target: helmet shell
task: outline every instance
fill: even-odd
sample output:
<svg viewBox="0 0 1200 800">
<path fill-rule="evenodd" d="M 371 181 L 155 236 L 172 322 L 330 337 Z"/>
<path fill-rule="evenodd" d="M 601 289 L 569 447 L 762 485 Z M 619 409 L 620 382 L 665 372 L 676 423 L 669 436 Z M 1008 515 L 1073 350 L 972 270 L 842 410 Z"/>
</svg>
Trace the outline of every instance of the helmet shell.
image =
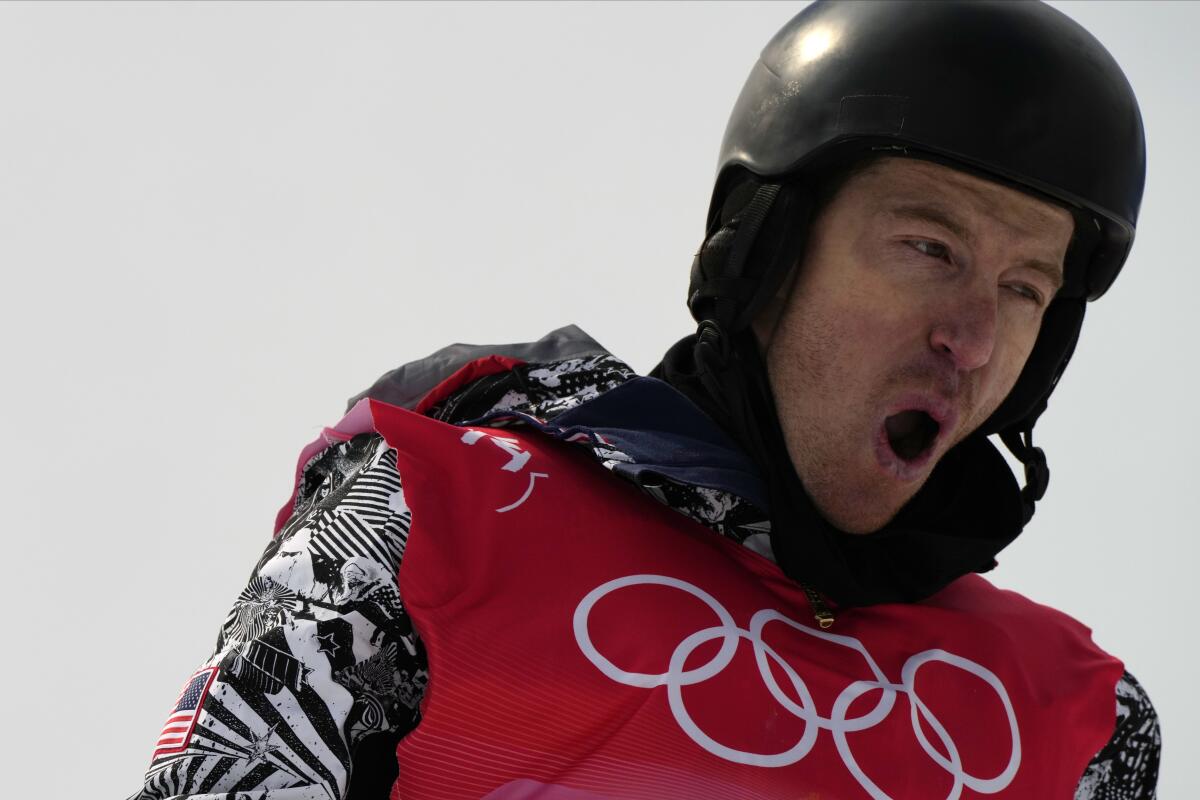
<svg viewBox="0 0 1200 800">
<path fill-rule="evenodd" d="M 936 160 L 1042 195 L 1081 212 L 1076 218 L 1094 222 L 1099 239 L 1070 283 L 1074 293 L 1094 300 L 1107 290 L 1121 268 L 1132 242 L 1145 179 L 1144 127 L 1132 88 L 1111 55 L 1090 33 L 1063 14 L 1043 3 L 1020 0 L 829 2 L 818 0 L 790 21 L 765 47 L 736 102 L 722 142 L 714 207 L 721 202 L 726 177 L 738 166 L 762 177 L 789 176 L 849 152 L 893 149 Z"/>
</svg>

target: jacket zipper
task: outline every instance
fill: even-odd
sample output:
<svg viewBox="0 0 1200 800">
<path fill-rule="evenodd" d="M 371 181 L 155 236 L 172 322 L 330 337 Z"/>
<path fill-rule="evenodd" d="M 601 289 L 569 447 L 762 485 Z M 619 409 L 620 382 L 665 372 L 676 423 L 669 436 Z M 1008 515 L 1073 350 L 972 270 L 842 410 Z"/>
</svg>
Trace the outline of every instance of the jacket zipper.
<svg viewBox="0 0 1200 800">
<path fill-rule="evenodd" d="M 814 618 L 821 629 L 826 630 L 832 627 L 835 621 L 835 617 L 822 597 L 816 590 L 804 584 L 799 585 L 806 595 L 812 609 Z"/>
</svg>

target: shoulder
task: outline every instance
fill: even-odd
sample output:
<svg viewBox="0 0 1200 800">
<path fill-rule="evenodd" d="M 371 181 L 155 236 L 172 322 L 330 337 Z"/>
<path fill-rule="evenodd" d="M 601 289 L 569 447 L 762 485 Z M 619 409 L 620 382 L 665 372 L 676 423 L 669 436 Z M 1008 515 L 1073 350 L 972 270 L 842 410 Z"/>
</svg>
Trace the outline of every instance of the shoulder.
<svg viewBox="0 0 1200 800">
<path fill-rule="evenodd" d="M 634 370 L 573 325 L 552 332 L 536 342 L 501 345 L 452 345 L 430 356 L 387 372 L 370 387 L 350 400 L 350 408 L 364 399 L 379 400 L 445 422 L 461 425 L 504 413 L 525 415 L 544 423 L 638 377 Z"/>
<path fill-rule="evenodd" d="M 603 378 L 631 378 L 634 373 L 578 327 L 572 325 L 560 328 L 533 342 L 486 345 L 452 344 L 428 356 L 388 371 L 366 389 L 349 399 L 348 408 L 367 398 L 446 419 L 448 402 L 469 390 L 474 394 L 503 381 L 499 378 L 512 374 L 509 383 L 521 386 L 525 380 L 532 384 L 533 397 L 522 398 L 515 391 L 512 403 L 545 401 L 586 387 L 578 385 L 589 372 Z M 495 396 L 495 391 L 487 391 L 488 397 Z M 502 391 L 497 399 L 505 397 Z"/>
<path fill-rule="evenodd" d="M 316 503 L 337 502 L 328 496 L 364 467 L 366 459 L 378 465 L 389 449 L 377 430 L 366 401 L 378 401 L 452 424 L 462 424 L 506 410 L 544 420 L 575 407 L 637 377 L 634 371 L 576 326 L 564 326 L 533 342 L 492 345 L 454 344 L 386 372 L 368 388 L 350 398 L 345 416 L 302 449 L 297 462 L 292 495 L 276 516 L 276 535 L 305 515 L 299 512 Z"/>
<path fill-rule="evenodd" d="M 1035 600 L 1017 591 L 996 586 L 984 576 L 972 573 L 957 579 L 927 601 L 939 605 L 953 606 L 967 604 L 978 613 L 1003 625 L 1011 626 L 1017 623 L 1039 623 L 1054 627 L 1071 630 L 1090 639 L 1092 631 L 1086 625 L 1063 611 Z"/>
<path fill-rule="evenodd" d="M 1066 664 L 1075 663 L 1083 667 L 1067 684 L 1074 687 L 1091 682 L 1093 695 L 1106 705 L 1105 713 L 1111 722 L 1111 736 L 1090 761 L 1079 782 L 1075 800 L 1116 800 L 1120 798 L 1154 798 L 1157 781 L 1161 744 L 1158 716 L 1145 690 L 1117 659 L 1102 650 L 1092 641 L 1090 629 L 1064 612 L 1038 603 L 1016 592 L 997 588 L 980 576 L 972 575 L 955 582 L 935 599 L 955 606 L 968 601 L 982 611 L 981 624 L 996 625 L 998 635 L 1032 637 L 1036 646 L 1022 647 L 1024 661 L 1036 663 L 1038 674 L 1058 674 Z M 1115 694 L 1115 718 L 1112 710 Z"/>
</svg>

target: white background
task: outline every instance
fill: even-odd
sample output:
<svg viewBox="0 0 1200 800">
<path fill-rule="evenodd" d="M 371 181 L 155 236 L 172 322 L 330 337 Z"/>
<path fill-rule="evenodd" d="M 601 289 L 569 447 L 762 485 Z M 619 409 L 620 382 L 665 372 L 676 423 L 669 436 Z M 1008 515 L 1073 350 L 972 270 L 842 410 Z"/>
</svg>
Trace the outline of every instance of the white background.
<svg viewBox="0 0 1200 800">
<path fill-rule="evenodd" d="M 451 342 L 521 342 L 572 320 L 642 371 L 691 326 L 683 303 L 690 257 L 700 239 L 717 149 L 729 108 L 760 48 L 799 6 L 780 4 L 549 5 L 91 4 L 0 5 L 0 322 L 3 362 L 5 615 L 0 701 L 6 797 L 120 797 L 136 788 L 164 714 L 187 674 L 208 655 L 220 623 L 270 534 L 274 513 L 289 494 L 296 454 L 375 375 Z M 1158 704 L 1166 742 L 1161 796 L 1185 798 L 1199 789 L 1190 760 L 1200 751 L 1200 700 L 1194 690 L 1198 544 L 1196 377 L 1197 227 L 1200 4 L 1059 4 L 1110 47 L 1140 96 L 1148 132 L 1150 172 L 1137 245 L 1115 290 L 1091 310 L 1079 351 L 1038 432 L 1055 474 L 1035 523 L 1003 557 L 996 579 L 1089 622 L 1101 644 L 1124 658 Z"/>
</svg>

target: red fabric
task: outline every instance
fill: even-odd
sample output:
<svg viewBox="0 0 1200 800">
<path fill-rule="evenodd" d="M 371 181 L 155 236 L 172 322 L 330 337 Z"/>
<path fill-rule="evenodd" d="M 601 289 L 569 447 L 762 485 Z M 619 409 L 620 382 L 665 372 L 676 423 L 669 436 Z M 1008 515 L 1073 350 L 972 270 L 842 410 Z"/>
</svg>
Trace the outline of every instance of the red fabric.
<svg viewBox="0 0 1200 800">
<path fill-rule="evenodd" d="M 422 399 L 414 409 L 417 414 L 424 414 L 430 409 L 473 381 L 486 376 L 507 372 L 525 363 L 521 360 L 499 355 L 491 355 L 486 357 L 474 360 L 466 364 L 440 383 Z"/>
<path fill-rule="evenodd" d="M 641 494 L 569 446 L 529 432 L 457 428 L 374 402 L 374 424 L 396 450 L 413 522 L 399 577 L 403 600 L 428 650 L 431 677 L 419 726 L 398 747 L 400 774 L 392 798 L 489 798 L 493 800 L 594 800 L 598 798 L 889 798 L 896 800 L 947 798 L 1070 799 L 1087 762 L 1112 735 L 1115 686 L 1123 667 L 1091 642 L 1088 629 L 1066 616 L 970 575 L 924 603 L 842 611 L 832 629 L 820 632 L 804 595 L 775 565 Z"/>
</svg>

